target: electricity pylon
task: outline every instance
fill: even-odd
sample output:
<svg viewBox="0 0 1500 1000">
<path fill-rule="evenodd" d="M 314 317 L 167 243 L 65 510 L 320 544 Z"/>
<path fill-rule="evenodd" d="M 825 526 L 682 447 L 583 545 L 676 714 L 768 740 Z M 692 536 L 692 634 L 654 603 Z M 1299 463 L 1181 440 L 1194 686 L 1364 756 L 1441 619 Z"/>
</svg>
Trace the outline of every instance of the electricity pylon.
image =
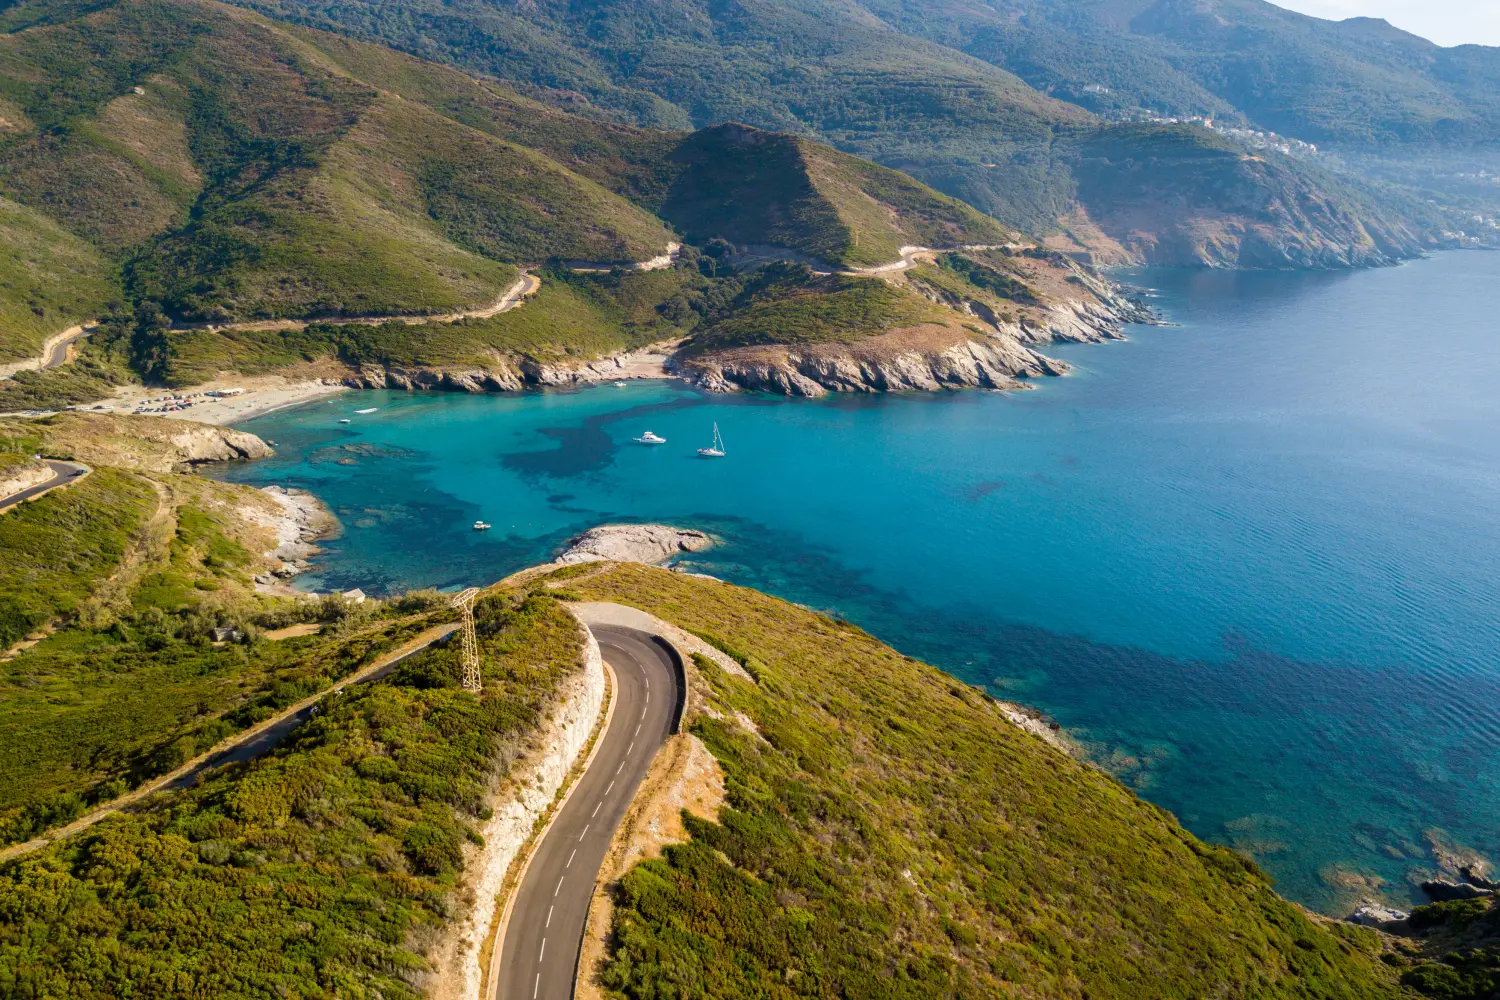
<svg viewBox="0 0 1500 1000">
<path fill-rule="evenodd" d="M 452 606 L 461 613 L 461 661 L 463 668 L 462 684 L 464 689 L 476 693 L 482 692 L 482 681 L 476 631 L 472 611 L 474 602 L 480 591 L 476 588 L 469 588 L 452 597 Z"/>
</svg>

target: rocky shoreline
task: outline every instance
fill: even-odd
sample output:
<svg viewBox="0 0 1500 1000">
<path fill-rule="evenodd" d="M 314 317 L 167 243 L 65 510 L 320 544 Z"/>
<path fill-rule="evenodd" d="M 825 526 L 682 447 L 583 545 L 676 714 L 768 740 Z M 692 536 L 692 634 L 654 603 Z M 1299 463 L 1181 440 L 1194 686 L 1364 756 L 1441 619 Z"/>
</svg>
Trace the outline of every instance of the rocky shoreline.
<svg viewBox="0 0 1500 1000">
<path fill-rule="evenodd" d="M 832 392 L 895 392 L 979 388 L 1003 390 L 1025 388 L 1024 379 L 1065 374 L 1070 366 L 1014 342 L 1002 339 L 972 340 L 939 349 L 884 349 L 881 336 L 850 346 L 819 345 L 796 351 L 777 347 L 745 349 L 675 362 L 671 370 L 696 386 L 712 392 L 759 391 L 788 396 L 815 397 Z"/>
<path fill-rule="evenodd" d="M 1123 339 L 1126 325 L 1159 323 L 1157 315 L 1127 287 L 1057 254 L 1045 254 L 1034 265 L 1049 270 L 1057 286 L 1072 291 L 1001 315 L 989 304 L 919 285 L 923 295 L 973 320 L 964 331 L 895 330 L 847 344 L 826 343 L 795 347 L 768 345 L 699 354 L 683 354 L 676 344 L 662 344 L 576 365 L 517 358 L 475 367 L 365 365 L 342 380 L 350 388 L 459 391 L 477 393 L 585 385 L 622 379 L 678 377 L 709 392 L 753 391 L 812 398 L 832 392 L 914 392 L 973 388 L 1007 390 L 1026 388 L 1028 379 L 1066 374 L 1070 366 L 1035 349 L 1049 343 L 1099 343 Z"/>
<path fill-rule="evenodd" d="M 260 491 L 279 507 L 279 513 L 272 514 L 246 509 L 241 512 L 247 519 L 273 530 L 277 545 L 263 555 L 273 561 L 273 568 L 253 578 L 257 590 L 263 592 L 283 592 L 291 579 L 311 568 L 311 558 L 322 551 L 316 542 L 337 535 L 340 525 L 336 518 L 315 495 L 304 490 L 273 485 Z"/>
</svg>

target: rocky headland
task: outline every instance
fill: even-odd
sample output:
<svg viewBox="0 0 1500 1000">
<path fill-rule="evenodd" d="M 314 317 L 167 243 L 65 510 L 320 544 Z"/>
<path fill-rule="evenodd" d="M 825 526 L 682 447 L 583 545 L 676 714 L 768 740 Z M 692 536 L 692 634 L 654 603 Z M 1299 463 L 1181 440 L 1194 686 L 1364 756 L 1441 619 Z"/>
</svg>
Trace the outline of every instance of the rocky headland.
<svg viewBox="0 0 1500 1000">
<path fill-rule="evenodd" d="M 1054 343 L 1100 343 L 1123 338 L 1126 325 L 1159 321 L 1133 290 L 1058 252 L 1037 247 L 975 249 L 999 252 L 988 260 L 1002 264 L 1021 290 L 1014 301 L 942 278 L 934 263 L 939 251 L 924 251 L 903 257 L 901 270 L 875 276 L 943 308 L 944 322 L 925 322 L 832 342 L 797 344 L 760 343 L 753 346 L 705 350 L 690 341 L 664 344 L 584 362 L 495 354 L 489 363 L 439 366 L 363 365 L 342 377 L 348 387 L 481 393 L 588 384 L 634 378 L 678 377 L 712 392 L 756 391 L 809 398 L 831 392 L 905 392 L 976 388 L 1005 390 L 1025 388 L 1027 380 L 1067 373 L 1067 364 L 1041 354 L 1038 348 Z"/>
<path fill-rule="evenodd" d="M 920 331 L 898 331 L 849 345 L 815 345 L 797 349 L 775 346 L 744 348 L 676 361 L 671 370 L 701 388 L 714 392 L 759 391 L 791 396 L 816 397 L 831 392 L 873 392 L 932 391 L 968 388 L 1007 389 L 1024 388 L 1024 379 L 1065 373 L 1069 366 L 1004 337 L 964 339 L 956 343 L 933 342 Z"/>
<path fill-rule="evenodd" d="M 50 417 L 46 422 L 28 425 L 63 452 L 89 465 L 106 465 L 160 473 L 178 471 L 206 463 L 270 457 L 275 451 L 256 435 L 222 427 L 162 417 L 105 413 L 65 412 Z"/>
<path fill-rule="evenodd" d="M 605 561 L 661 564 L 680 553 L 702 551 L 715 545 L 713 537 L 703 532 L 657 524 L 620 524 L 598 526 L 570 540 L 557 558 L 557 563 L 570 564 Z"/>
</svg>

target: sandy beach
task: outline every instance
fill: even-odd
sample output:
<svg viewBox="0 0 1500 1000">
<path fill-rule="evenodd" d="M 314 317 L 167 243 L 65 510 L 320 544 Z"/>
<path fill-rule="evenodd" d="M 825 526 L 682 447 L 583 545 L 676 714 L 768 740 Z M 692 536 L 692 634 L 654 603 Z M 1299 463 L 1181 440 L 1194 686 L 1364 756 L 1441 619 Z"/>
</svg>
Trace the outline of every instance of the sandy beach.
<svg viewBox="0 0 1500 1000">
<path fill-rule="evenodd" d="M 216 425 L 227 425 L 290 406 L 346 391 L 347 387 L 332 379 L 319 378 L 291 379 L 277 375 L 223 379 L 176 391 L 177 396 L 191 396 L 193 405 L 180 410 L 153 413 L 152 415 Z M 167 396 L 172 390 L 129 385 L 118 390 L 113 399 L 84 408 L 93 412 L 134 413 L 142 403 L 154 408 L 162 404 L 145 402 Z M 211 390 L 224 390 L 233 388 L 243 389 L 239 395 L 206 398 L 203 394 Z"/>
</svg>

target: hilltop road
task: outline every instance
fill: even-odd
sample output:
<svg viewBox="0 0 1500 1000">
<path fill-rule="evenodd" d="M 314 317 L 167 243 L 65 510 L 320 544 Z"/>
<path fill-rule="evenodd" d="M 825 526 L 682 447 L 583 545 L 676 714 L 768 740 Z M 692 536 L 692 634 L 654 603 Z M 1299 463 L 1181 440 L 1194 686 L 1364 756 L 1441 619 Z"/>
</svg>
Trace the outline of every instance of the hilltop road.
<svg viewBox="0 0 1500 1000">
<path fill-rule="evenodd" d="M 613 715 L 598 750 L 535 851 L 520 886 L 491 970 L 488 1000 L 569 1000 L 572 994 L 580 945 L 599 870 L 612 838 L 654 756 L 677 722 L 679 676 L 670 653 L 644 633 L 619 627 L 591 626 L 604 658 L 614 671 L 619 684 Z"/>
</svg>

